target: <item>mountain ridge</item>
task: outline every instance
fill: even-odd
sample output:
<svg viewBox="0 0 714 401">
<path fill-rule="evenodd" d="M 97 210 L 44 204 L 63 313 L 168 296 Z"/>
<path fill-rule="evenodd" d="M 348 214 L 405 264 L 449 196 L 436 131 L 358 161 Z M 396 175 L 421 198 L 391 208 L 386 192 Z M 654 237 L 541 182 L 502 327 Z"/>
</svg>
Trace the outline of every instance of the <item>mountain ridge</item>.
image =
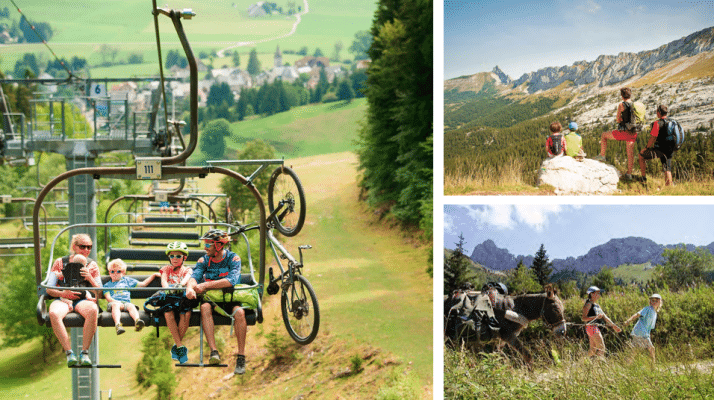
<svg viewBox="0 0 714 401">
<path fill-rule="evenodd" d="M 660 46 L 655 49 L 641 51 L 636 53 L 628 52 L 621 52 L 616 55 L 601 55 L 592 61 L 577 61 L 570 65 L 558 67 L 554 66 L 542 68 L 532 72 L 526 73 L 514 80 L 506 74 L 497 66 L 490 72 L 482 72 L 450 79 L 445 81 L 445 89 L 457 87 L 459 83 L 485 79 L 489 77 L 507 89 L 515 89 L 525 84 L 524 91 L 531 94 L 537 92 L 555 88 L 570 80 L 575 86 L 594 85 L 598 87 L 610 86 L 630 79 L 639 77 L 664 66 L 675 59 L 694 56 L 704 52 L 714 51 L 714 27 L 709 27 Z M 472 90 L 466 86 L 463 90 Z"/>
<path fill-rule="evenodd" d="M 615 267 L 624 264 L 639 264 L 644 263 L 659 264 L 663 262 L 662 251 L 684 245 L 689 252 L 699 248 L 705 248 L 714 254 L 714 242 L 705 246 L 697 247 L 691 244 L 676 244 L 662 245 L 643 237 L 612 238 L 605 243 L 591 248 L 586 254 L 576 257 L 549 259 L 553 264 L 554 271 L 570 270 L 570 269 L 589 274 L 597 273 L 605 266 Z M 475 246 L 470 256 L 471 260 L 493 271 L 501 271 L 515 268 L 520 259 L 527 266 L 531 266 L 534 256 L 530 255 L 514 255 L 504 248 L 498 248 L 492 240 L 489 239 Z"/>
</svg>

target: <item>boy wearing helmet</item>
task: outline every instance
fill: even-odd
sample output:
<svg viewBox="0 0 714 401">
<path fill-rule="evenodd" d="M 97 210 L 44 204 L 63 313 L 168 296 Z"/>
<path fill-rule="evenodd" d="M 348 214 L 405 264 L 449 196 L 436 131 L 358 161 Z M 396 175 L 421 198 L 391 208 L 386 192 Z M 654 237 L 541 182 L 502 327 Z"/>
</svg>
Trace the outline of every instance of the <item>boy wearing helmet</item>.
<svg viewBox="0 0 714 401">
<path fill-rule="evenodd" d="M 188 248 L 186 244 L 182 242 L 176 241 L 167 245 L 166 254 L 169 259 L 170 264 L 165 266 L 160 269 L 162 287 L 168 288 L 186 285 L 192 274 L 192 269 L 184 265 L 184 263 L 188 256 Z M 174 339 L 175 343 L 171 349 L 171 355 L 172 359 L 177 360 L 181 363 L 185 363 L 188 359 L 186 346 L 181 343 L 186 333 L 190 323 L 191 309 L 186 310 L 177 311 L 171 310 L 164 313 L 166 324 Z M 179 323 L 176 322 L 176 311 L 180 313 Z"/>
<path fill-rule="evenodd" d="M 655 326 L 657 318 L 657 314 L 662 304 L 662 297 L 658 294 L 653 294 L 649 300 L 649 305 L 633 315 L 623 323 L 626 327 L 633 319 L 639 318 L 632 331 L 632 339 L 633 345 L 645 348 L 648 350 L 654 364 L 655 360 L 655 350 L 650 338 L 650 332 Z"/>
<path fill-rule="evenodd" d="M 229 239 L 227 233 L 219 229 L 211 229 L 200 238 L 204 241 L 206 255 L 198 260 L 188 284 L 186 295 L 188 299 L 196 299 L 198 295 L 203 294 L 208 290 L 226 288 L 231 288 L 240 283 L 241 261 L 238 255 L 224 248 Z M 238 348 L 238 352 L 234 374 L 245 374 L 245 345 L 247 326 L 244 310 L 237 304 L 233 309 L 234 325 Z M 203 301 L 200 306 L 202 322 L 208 344 L 211 349 L 209 364 L 214 365 L 220 363 L 220 356 L 215 343 L 213 318 L 212 313 L 213 305 L 207 301 Z"/>
</svg>

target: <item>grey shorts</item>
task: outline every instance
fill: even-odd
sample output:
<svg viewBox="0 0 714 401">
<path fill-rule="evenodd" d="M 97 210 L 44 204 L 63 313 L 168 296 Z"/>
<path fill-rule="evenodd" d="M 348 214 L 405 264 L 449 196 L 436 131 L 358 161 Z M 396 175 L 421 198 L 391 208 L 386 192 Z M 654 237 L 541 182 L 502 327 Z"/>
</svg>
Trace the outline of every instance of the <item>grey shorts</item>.
<svg viewBox="0 0 714 401">
<path fill-rule="evenodd" d="M 651 348 L 655 348 L 654 347 L 651 341 L 650 337 L 647 337 L 637 336 L 636 335 L 632 337 L 632 343 L 634 347 L 647 348 L 647 349 Z"/>
<path fill-rule="evenodd" d="M 641 156 L 646 160 L 658 158 L 661 162 L 663 167 L 663 172 L 671 172 L 671 162 L 672 154 L 667 154 L 658 149 L 648 148 L 641 153 Z"/>
</svg>

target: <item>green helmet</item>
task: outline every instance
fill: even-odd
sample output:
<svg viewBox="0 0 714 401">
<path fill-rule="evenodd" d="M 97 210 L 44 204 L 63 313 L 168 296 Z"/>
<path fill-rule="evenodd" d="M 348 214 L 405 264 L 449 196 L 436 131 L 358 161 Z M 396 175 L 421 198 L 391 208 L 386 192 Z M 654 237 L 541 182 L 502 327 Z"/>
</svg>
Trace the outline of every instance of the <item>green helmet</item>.
<svg viewBox="0 0 714 401">
<path fill-rule="evenodd" d="M 166 255 L 169 255 L 169 253 L 177 251 L 182 253 L 187 256 L 188 256 L 189 252 L 187 245 L 183 242 L 175 241 L 176 242 L 169 243 L 167 246 L 166 251 Z"/>
</svg>

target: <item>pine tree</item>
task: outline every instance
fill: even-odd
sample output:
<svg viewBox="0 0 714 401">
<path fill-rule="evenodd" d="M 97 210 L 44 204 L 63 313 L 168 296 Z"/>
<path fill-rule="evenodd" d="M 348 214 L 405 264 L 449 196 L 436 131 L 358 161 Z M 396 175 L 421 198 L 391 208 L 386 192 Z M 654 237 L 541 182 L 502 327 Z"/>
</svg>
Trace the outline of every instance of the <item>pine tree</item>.
<svg viewBox="0 0 714 401">
<path fill-rule="evenodd" d="M 513 277 L 509 283 L 509 292 L 514 294 L 519 293 L 535 292 L 541 289 L 538 279 L 533 270 L 526 267 L 521 259 L 518 264 L 513 273 Z"/>
<path fill-rule="evenodd" d="M 539 249 L 536 254 L 531 266 L 531 268 L 534 272 L 541 286 L 547 284 L 552 271 L 552 262 L 550 262 L 547 256 L 546 251 L 542 243 Z"/>
<path fill-rule="evenodd" d="M 474 277 L 473 273 L 469 268 L 469 263 L 464 253 L 464 247 L 465 243 L 463 234 L 460 234 L 458 243 L 456 243 L 456 248 L 453 252 L 444 262 L 444 288 L 445 294 L 448 294 L 459 287 L 460 285 Z"/>
<path fill-rule="evenodd" d="M 257 53 L 256 48 L 252 49 L 249 55 L 249 59 L 248 64 L 246 70 L 250 75 L 254 76 L 259 74 L 260 72 L 260 63 L 257 57 Z"/>
</svg>

